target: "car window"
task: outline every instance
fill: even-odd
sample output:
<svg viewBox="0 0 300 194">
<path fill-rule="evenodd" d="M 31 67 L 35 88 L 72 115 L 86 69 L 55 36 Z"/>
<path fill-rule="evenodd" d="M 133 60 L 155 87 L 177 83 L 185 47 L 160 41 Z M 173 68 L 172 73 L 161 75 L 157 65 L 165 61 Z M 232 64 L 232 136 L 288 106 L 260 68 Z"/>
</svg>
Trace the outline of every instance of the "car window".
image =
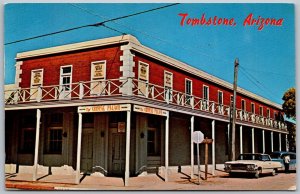
<svg viewBox="0 0 300 194">
<path fill-rule="evenodd" d="M 271 158 L 280 158 L 280 153 L 273 153 L 269 156 L 271 156 Z"/>
<path fill-rule="evenodd" d="M 262 155 L 261 159 L 263 160 L 261 161 L 269 161 L 270 160 L 268 156 L 269 155 Z"/>
</svg>

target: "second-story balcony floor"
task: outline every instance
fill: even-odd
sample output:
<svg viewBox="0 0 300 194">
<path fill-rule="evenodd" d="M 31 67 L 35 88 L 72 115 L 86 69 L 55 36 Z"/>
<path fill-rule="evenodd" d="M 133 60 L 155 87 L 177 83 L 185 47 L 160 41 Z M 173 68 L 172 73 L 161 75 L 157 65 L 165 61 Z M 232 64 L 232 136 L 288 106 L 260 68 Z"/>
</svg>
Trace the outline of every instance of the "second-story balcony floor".
<svg viewBox="0 0 300 194">
<path fill-rule="evenodd" d="M 5 110 L 12 110 L 19 109 L 56 107 L 77 106 L 104 104 L 110 104 L 131 103 L 154 107 L 187 114 L 191 114 L 213 119 L 229 122 L 229 118 L 231 114 L 230 106 L 203 99 L 193 95 L 188 95 L 181 92 L 132 78 L 125 79 L 117 79 L 93 81 L 81 82 L 63 85 L 43 86 L 28 88 L 20 88 L 5 91 Z M 284 122 L 265 117 L 238 109 L 237 108 L 236 113 L 237 124 L 241 124 L 252 127 L 263 128 L 276 131 L 286 131 L 287 128 Z"/>
</svg>

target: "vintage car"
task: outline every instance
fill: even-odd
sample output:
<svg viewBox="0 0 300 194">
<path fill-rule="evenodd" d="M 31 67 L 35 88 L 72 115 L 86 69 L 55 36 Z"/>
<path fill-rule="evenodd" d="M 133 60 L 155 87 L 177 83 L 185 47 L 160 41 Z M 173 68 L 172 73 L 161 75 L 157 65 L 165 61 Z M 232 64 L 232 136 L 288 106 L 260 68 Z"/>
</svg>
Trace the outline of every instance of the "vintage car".
<svg viewBox="0 0 300 194">
<path fill-rule="evenodd" d="M 276 161 L 272 161 L 270 155 L 266 154 L 254 153 L 255 154 L 249 153 L 245 153 L 247 154 L 240 154 L 237 161 L 231 161 L 225 162 L 225 166 L 224 170 L 231 176 L 236 173 L 242 173 L 253 174 L 255 178 L 259 178 L 260 175 L 264 173 L 269 173 L 274 176 L 277 173 L 278 169 L 282 168 L 282 164 L 281 163 Z"/>
<path fill-rule="evenodd" d="M 272 160 L 272 161 L 276 161 L 281 162 L 282 166 L 283 167 L 278 170 L 285 170 L 284 161 L 284 157 L 288 155 L 290 156 L 289 169 L 289 170 L 296 171 L 296 154 L 295 152 L 279 151 L 275 151 L 271 153 L 270 156 Z"/>
</svg>

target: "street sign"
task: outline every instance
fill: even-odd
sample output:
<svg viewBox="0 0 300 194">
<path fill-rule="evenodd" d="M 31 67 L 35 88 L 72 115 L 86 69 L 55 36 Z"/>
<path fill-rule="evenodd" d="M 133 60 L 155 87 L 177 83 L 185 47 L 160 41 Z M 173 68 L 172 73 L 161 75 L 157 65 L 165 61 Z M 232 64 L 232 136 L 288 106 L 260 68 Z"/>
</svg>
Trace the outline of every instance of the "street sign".
<svg viewBox="0 0 300 194">
<path fill-rule="evenodd" d="M 200 131 L 194 131 L 193 134 L 193 142 L 197 144 L 202 143 L 202 142 L 204 139 L 204 134 Z"/>
</svg>

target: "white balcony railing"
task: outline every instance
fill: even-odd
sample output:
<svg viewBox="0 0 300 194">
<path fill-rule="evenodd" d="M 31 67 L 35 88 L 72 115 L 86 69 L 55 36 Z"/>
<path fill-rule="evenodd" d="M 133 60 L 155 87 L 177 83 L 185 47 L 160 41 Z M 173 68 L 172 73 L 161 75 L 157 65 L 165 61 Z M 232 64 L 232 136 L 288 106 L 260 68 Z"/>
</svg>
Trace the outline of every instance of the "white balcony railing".
<svg viewBox="0 0 300 194">
<path fill-rule="evenodd" d="M 13 90 L 5 90 L 5 105 L 9 105 L 34 102 L 55 101 L 94 98 L 98 98 L 112 96 L 122 96 L 130 94 L 130 95 L 142 97 L 153 100 L 190 108 L 196 110 L 207 112 L 212 114 L 221 115 L 226 117 L 230 117 L 230 107 L 226 105 L 216 103 L 216 102 L 203 99 L 196 96 L 190 95 L 168 88 L 167 88 L 135 79 L 130 78 L 126 79 L 117 79 L 92 81 L 73 83 L 68 87 L 64 87 L 60 85 L 46 86 L 31 88 L 20 88 Z M 236 116 L 237 120 L 253 123 L 269 127 L 285 130 L 287 129 L 286 123 L 261 116 L 238 109 L 236 111 Z M 123 86 L 126 84 L 131 84 L 132 88 L 132 93 L 125 93 Z"/>
</svg>

